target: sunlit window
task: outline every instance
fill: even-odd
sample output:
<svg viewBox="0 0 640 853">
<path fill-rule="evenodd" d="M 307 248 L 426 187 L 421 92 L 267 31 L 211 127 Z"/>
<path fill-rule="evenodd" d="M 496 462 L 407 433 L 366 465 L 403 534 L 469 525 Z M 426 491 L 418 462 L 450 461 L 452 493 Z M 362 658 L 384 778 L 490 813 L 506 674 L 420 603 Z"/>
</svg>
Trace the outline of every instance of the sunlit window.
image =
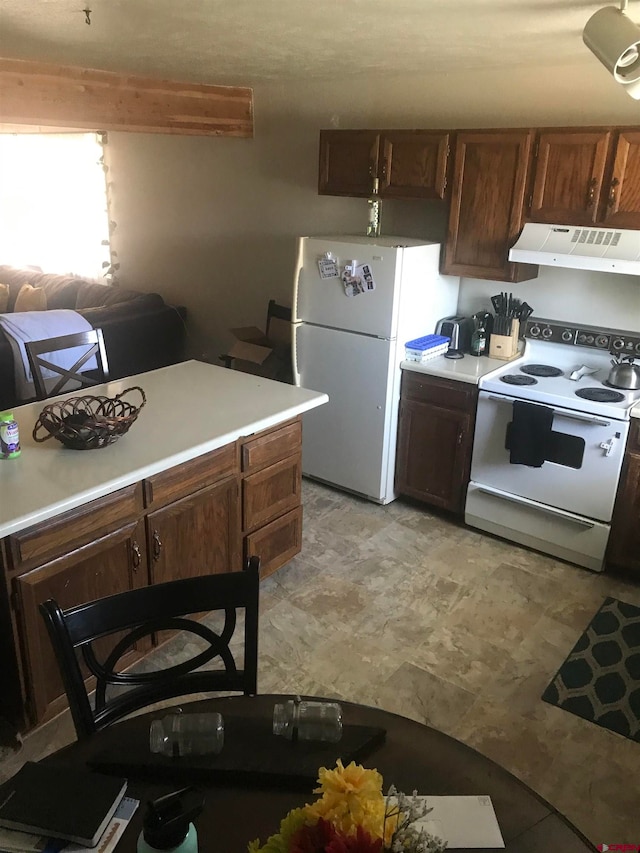
<svg viewBox="0 0 640 853">
<path fill-rule="evenodd" d="M 103 142 L 96 133 L 38 134 L 22 134 L 0 134 L 0 263 L 15 266 L 36 265 L 46 272 L 72 274 L 84 277 L 102 277 L 108 269 L 110 261 L 106 179 L 103 167 Z"/>
</svg>

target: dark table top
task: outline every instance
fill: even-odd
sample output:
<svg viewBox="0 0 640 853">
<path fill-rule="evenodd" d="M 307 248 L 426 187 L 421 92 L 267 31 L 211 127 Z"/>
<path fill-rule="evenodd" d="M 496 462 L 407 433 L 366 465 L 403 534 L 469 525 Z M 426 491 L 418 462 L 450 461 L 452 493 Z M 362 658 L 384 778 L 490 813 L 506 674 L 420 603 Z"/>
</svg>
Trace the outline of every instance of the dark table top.
<svg viewBox="0 0 640 853">
<path fill-rule="evenodd" d="M 557 851 L 564 853 L 592 853 L 597 849 L 555 809 L 507 771 L 469 747 L 429 727 L 394 714 L 370 707 L 342 702 L 344 724 L 385 728 L 387 737 L 358 761 L 366 767 L 375 768 L 383 775 L 385 793 L 391 783 L 407 794 L 415 790 L 422 795 L 490 795 L 507 851 L 511 853 L 531 853 Z M 203 779 L 200 773 L 196 783 L 205 790 L 205 810 L 196 820 L 201 852 L 243 853 L 250 841 L 258 837 L 263 844 L 269 835 L 278 831 L 280 821 L 290 809 L 315 800 L 312 783 L 287 783 L 280 778 L 272 784 L 246 782 L 241 779 Z M 66 766 L 87 763 L 99 756 L 122 760 L 147 747 L 150 720 L 164 715 L 167 711 L 157 711 L 127 720 L 98 733 L 87 741 L 75 743 L 49 757 L 47 762 L 63 762 Z M 129 772 L 128 795 L 140 800 L 141 804 L 119 844 L 118 850 L 135 850 L 146 801 L 190 783 L 182 773 L 173 780 L 149 778 L 148 771 L 140 774 Z M 274 702 L 290 697 L 264 695 L 255 697 L 231 697 L 184 705 L 185 710 L 218 710 L 229 721 L 233 718 L 262 720 L 270 731 Z M 335 744 L 336 757 L 340 757 L 340 744 Z"/>
</svg>

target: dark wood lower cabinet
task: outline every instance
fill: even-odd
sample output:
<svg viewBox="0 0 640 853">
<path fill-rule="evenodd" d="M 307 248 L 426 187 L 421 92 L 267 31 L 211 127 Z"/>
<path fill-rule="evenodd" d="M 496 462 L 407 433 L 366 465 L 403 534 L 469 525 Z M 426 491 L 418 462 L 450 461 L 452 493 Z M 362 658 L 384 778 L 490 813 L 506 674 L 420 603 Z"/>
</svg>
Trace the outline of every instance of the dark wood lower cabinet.
<svg viewBox="0 0 640 853">
<path fill-rule="evenodd" d="M 622 472 L 614 510 L 607 554 L 607 563 L 636 572 L 640 578 L 640 419 L 632 420 Z"/>
<path fill-rule="evenodd" d="M 463 513 L 470 466 L 477 397 L 477 388 L 470 384 L 404 371 L 401 392 L 395 487 L 398 493 L 459 514 Z"/>
<path fill-rule="evenodd" d="M 0 583 L 0 668 L 1 672 L 0 713 L 24 731 L 51 718 L 67 706 L 58 669 L 38 606 L 43 601 L 52 597 L 64 608 L 141 586 L 200 575 L 242 569 L 243 557 L 260 556 L 262 577 L 274 572 L 301 550 L 301 418 L 239 440 L 42 523 L 17 532 L 0 541 L 0 557 L 3 577 Z M 122 664 L 126 667 L 149 651 L 151 644 L 147 641 L 133 649 Z"/>
<path fill-rule="evenodd" d="M 18 632 L 23 642 L 23 655 L 24 677 L 29 718 L 43 722 L 66 708 L 66 698 L 57 664 L 46 629 L 38 608 L 40 602 L 53 597 L 64 609 L 105 596 L 147 585 L 146 557 L 144 551 L 144 527 L 142 522 L 133 522 L 79 549 L 16 577 L 13 582 Z M 132 650 L 123 661 L 123 665 L 129 666 L 148 649 L 148 644 Z"/>
</svg>

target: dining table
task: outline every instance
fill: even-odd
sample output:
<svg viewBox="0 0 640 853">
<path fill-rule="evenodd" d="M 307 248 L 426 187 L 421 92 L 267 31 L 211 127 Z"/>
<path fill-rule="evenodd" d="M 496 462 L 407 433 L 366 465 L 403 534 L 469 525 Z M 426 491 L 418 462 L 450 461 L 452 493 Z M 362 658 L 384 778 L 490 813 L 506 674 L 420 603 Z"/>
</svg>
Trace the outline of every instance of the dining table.
<svg viewBox="0 0 640 853">
<path fill-rule="evenodd" d="M 290 809 L 315 801 L 314 775 L 295 773 L 295 748 L 302 748 L 299 767 L 310 759 L 303 747 L 272 734 L 273 705 L 295 698 L 288 695 L 268 694 L 253 696 L 231 696 L 207 699 L 180 705 L 184 712 L 218 711 L 225 721 L 225 744 L 219 756 L 172 760 L 149 752 L 149 729 L 151 721 L 167 714 L 168 709 L 146 711 L 75 742 L 48 756 L 45 761 L 62 766 L 89 766 L 100 771 L 124 775 L 128 780 L 127 795 L 141 802 L 118 844 L 118 851 L 135 851 L 147 802 L 191 783 L 204 791 L 204 809 L 195 820 L 201 853 L 244 853 L 249 842 L 259 837 L 262 844 L 279 829 L 280 822 Z M 507 770 L 469 746 L 429 726 L 382 709 L 341 701 L 344 739 L 334 744 L 321 744 L 327 767 L 333 767 L 337 758 L 348 760 L 350 749 L 364 767 L 377 769 L 382 775 L 384 793 L 391 784 L 404 793 L 428 796 L 490 796 L 505 846 L 482 849 L 512 853 L 594 853 L 597 848 L 555 808 Z M 239 737 L 234 745 L 234 733 L 243 732 L 243 725 L 260 732 L 260 742 Z M 226 751 L 226 773 L 215 770 Z M 369 736 L 356 741 L 362 731 Z"/>
</svg>

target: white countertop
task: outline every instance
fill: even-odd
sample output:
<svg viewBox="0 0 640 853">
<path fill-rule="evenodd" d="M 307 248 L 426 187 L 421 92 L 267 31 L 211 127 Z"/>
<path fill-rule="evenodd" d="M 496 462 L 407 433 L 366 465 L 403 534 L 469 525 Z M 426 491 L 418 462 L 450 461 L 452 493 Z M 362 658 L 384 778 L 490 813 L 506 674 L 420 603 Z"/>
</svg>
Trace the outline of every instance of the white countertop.
<svg viewBox="0 0 640 853">
<path fill-rule="evenodd" d="M 326 394 L 195 361 L 188 361 L 112 382 L 59 398 L 84 394 L 114 396 L 135 385 L 142 386 L 148 400 L 129 432 L 107 447 L 84 451 L 67 449 L 54 437 L 41 444 L 34 441 L 32 431 L 45 402 L 36 402 L 13 409 L 19 428 L 22 453 L 17 459 L 0 459 L 0 538 L 47 519 L 246 436 L 268 428 L 327 402 Z M 136 392 L 123 398 L 138 406 L 140 395 Z"/>
<path fill-rule="evenodd" d="M 640 403 L 638 403 L 631 409 L 630 414 L 631 418 L 640 418 Z"/>
<path fill-rule="evenodd" d="M 448 359 L 443 356 L 429 360 L 423 363 L 405 360 L 401 364 L 402 369 L 469 383 L 477 385 L 481 378 L 492 371 L 504 366 L 506 361 L 486 356 L 477 357 L 467 354 L 461 359 Z M 512 361 L 521 360 L 517 358 Z"/>
</svg>

